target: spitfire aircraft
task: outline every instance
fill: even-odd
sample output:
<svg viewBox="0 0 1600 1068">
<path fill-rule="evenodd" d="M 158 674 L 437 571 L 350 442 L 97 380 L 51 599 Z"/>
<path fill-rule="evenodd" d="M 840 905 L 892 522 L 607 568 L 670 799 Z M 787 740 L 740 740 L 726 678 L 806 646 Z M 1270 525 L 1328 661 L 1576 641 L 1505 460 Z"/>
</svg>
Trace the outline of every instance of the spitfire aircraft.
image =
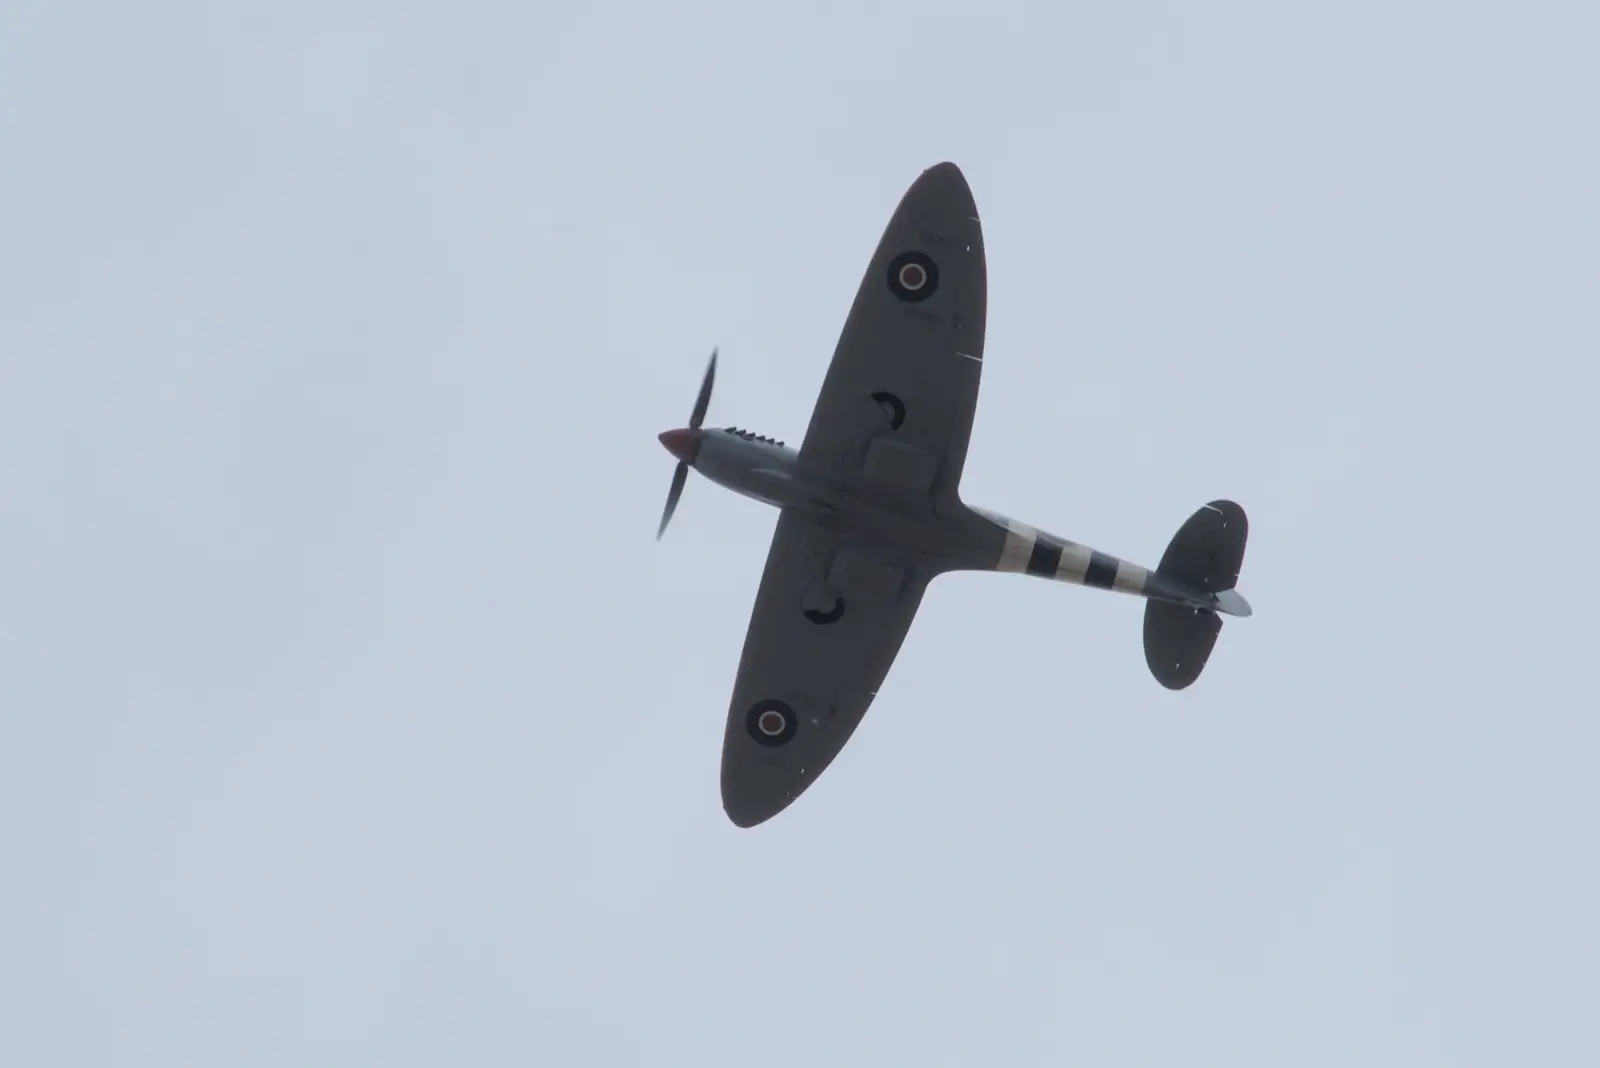
<svg viewBox="0 0 1600 1068">
<path fill-rule="evenodd" d="M 786 809 L 819 778 L 856 730 L 890 670 L 932 578 L 951 570 L 1012 572 L 1144 597 L 1143 645 L 1150 673 L 1167 689 L 1184 689 L 1200 677 L 1222 625 L 1220 615 L 1249 616 L 1252 608 L 1235 589 L 1246 547 L 1247 519 L 1237 503 L 1218 499 L 1200 508 L 1179 528 L 1154 571 L 963 502 L 958 492 L 976 407 L 984 350 L 988 277 L 980 221 L 969 185 L 956 165 L 946 162 L 925 170 L 904 195 L 887 225 L 855 296 L 799 449 L 741 428 L 703 428 L 715 376 L 717 352 L 713 351 L 688 426 L 658 435 L 677 464 L 657 539 L 672 518 L 690 469 L 717 484 L 780 510 L 750 619 L 725 727 L 720 790 L 726 815 L 737 827 L 754 827 Z"/>
</svg>

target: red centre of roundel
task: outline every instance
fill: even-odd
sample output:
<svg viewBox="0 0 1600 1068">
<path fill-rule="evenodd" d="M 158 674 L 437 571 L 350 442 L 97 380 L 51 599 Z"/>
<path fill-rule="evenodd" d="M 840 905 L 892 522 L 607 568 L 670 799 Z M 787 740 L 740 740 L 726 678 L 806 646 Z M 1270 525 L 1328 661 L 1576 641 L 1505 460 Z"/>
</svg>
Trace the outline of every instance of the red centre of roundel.
<svg viewBox="0 0 1600 1068">
<path fill-rule="evenodd" d="M 925 281 L 925 272 L 918 264 L 908 264 L 901 268 L 900 279 L 903 285 L 911 289 L 920 288 Z"/>
<path fill-rule="evenodd" d="M 759 721 L 762 730 L 769 734 L 778 734 L 784 729 L 785 721 L 781 713 L 771 710 L 762 713 Z"/>
</svg>

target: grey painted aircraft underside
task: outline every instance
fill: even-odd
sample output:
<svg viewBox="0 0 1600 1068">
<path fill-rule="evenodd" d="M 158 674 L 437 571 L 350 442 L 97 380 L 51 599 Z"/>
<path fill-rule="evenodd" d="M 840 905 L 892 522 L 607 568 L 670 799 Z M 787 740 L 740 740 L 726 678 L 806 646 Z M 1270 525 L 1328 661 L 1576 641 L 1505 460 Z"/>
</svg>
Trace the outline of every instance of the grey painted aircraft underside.
<svg viewBox="0 0 1600 1068">
<path fill-rule="evenodd" d="M 718 357 L 713 351 L 689 424 L 659 437 L 678 462 L 658 537 L 670 521 L 691 468 L 713 483 L 781 510 L 749 624 L 725 727 L 721 779 L 723 807 L 733 824 L 750 828 L 782 812 L 820 777 L 858 727 L 901 647 L 930 580 L 952 570 L 1013 572 L 1145 598 L 1144 643 L 1148 667 L 1168 689 L 1183 689 L 1199 678 L 1226 615 L 1249 616 L 1251 607 L 1235 589 L 1247 539 L 1246 514 L 1232 501 L 1216 500 L 1193 512 L 1153 571 L 961 501 L 958 490 L 974 416 L 984 353 L 987 281 L 981 226 L 969 184 L 954 163 L 942 163 L 925 171 L 906 192 L 884 231 L 849 313 L 799 448 L 745 430 L 704 428 Z"/>
</svg>

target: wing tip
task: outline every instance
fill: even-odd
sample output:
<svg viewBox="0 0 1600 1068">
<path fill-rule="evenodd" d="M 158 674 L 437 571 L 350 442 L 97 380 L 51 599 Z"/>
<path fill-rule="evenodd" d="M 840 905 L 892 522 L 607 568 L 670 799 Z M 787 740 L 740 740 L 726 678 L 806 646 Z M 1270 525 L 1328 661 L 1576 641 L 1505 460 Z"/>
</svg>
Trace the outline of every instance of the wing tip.
<svg viewBox="0 0 1600 1068">
<path fill-rule="evenodd" d="M 769 821 L 783 810 L 787 805 L 774 810 L 738 804 L 735 800 L 725 796 L 723 800 L 723 806 L 726 817 L 737 828 L 744 830 L 752 829 Z"/>
<path fill-rule="evenodd" d="M 945 209 L 954 214 L 970 218 L 975 222 L 979 222 L 979 214 L 971 185 L 961 168 L 954 161 L 945 160 L 925 169 L 907 192 L 906 199 L 917 198 L 929 198 L 944 205 Z"/>
<path fill-rule="evenodd" d="M 722 805 L 726 817 L 735 827 L 748 830 L 768 822 L 789 808 L 804 790 L 804 785 L 797 789 L 762 789 L 759 785 L 752 789 L 749 783 L 741 785 L 736 778 L 725 774 L 720 792 Z"/>
</svg>

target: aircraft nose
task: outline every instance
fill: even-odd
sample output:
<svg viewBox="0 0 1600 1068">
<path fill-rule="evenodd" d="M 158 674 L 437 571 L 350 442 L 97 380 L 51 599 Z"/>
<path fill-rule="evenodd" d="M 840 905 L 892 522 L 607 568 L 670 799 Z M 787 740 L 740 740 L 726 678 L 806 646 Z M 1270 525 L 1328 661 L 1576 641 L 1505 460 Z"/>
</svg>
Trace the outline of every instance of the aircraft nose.
<svg viewBox="0 0 1600 1068">
<path fill-rule="evenodd" d="M 659 440 L 670 453 L 682 463 L 693 464 L 697 455 L 699 446 L 699 435 L 692 429 L 672 429 L 659 434 Z"/>
</svg>

